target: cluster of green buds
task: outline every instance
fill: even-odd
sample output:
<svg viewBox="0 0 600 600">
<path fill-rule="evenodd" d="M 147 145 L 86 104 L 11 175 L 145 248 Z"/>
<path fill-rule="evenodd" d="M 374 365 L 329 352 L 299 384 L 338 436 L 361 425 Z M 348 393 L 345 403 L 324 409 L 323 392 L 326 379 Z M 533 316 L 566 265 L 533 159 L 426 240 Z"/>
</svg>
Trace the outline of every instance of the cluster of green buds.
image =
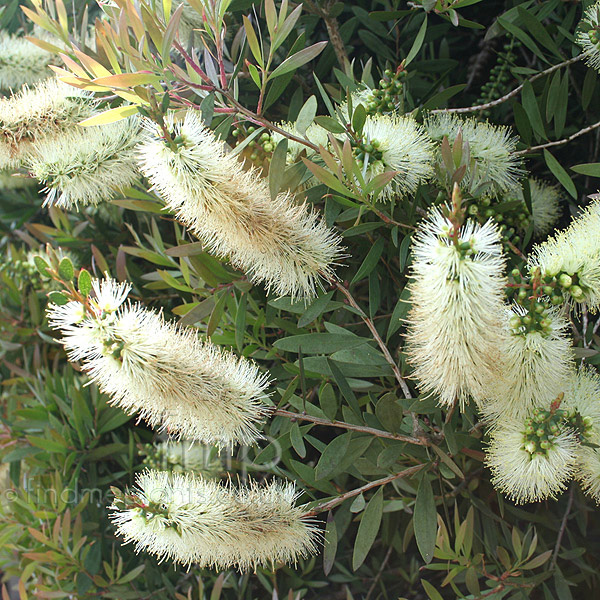
<svg viewBox="0 0 600 600">
<path fill-rule="evenodd" d="M 600 26 L 597 26 L 587 32 L 591 43 L 596 45 L 600 45 Z"/>
<path fill-rule="evenodd" d="M 511 35 L 509 41 L 503 45 L 503 50 L 498 53 L 496 65 L 491 69 L 489 80 L 482 87 L 480 96 L 477 101 L 476 105 L 488 103 L 499 98 L 504 95 L 506 86 L 511 79 L 510 68 L 514 65 L 516 58 L 516 52 L 522 43 Z M 484 116 L 489 116 L 489 111 L 482 111 Z"/>
<path fill-rule="evenodd" d="M 548 289 L 542 285 L 539 274 L 523 275 L 517 266 L 510 272 L 513 282 L 507 288 L 507 296 L 525 309 L 524 314 L 520 315 L 515 315 L 510 319 L 510 324 L 513 334 L 525 334 L 536 331 L 546 334 L 550 333 L 552 322 L 549 316 L 549 310 L 552 305 L 557 305 L 563 302 L 563 298 L 552 293 L 548 294 Z"/>
<path fill-rule="evenodd" d="M 271 135 L 267 132 L 263 132 L 259 137 L 251 140 L 247 146 L 250 151 L 249 158 L 252 162 L 258 165 L 262 165 L 265 161 L 269 162 L 276 145 Z M 239 143 L 257 130 L 253 125 L 245 129 L 241 124 L 232 131 L 232 135 Z"/>
<path fill-rule="evenodd" d="M 372 167 L 377 166 L 377 163 L 382 162 L 383 158 L 383 153 L 380 149 L 380 142 L 377 140 L 370 140 L 368 141 L 364 140 L 352 140 L 353 155 L 355 157 L 360 168 L 364 167 L 365 163 Z"/>
<path fill-rule="evenodd" d="M 402 102 L 403 90 L 403 80 L 407 77 L 407 73 L 402 63 L 396 70 L 386 69 L 378 87 L 373 89 L 365 105 L 367 112 L 371 114 L 388 112 L 396 110 L 398 105 Z"/>
<path fill-rule="evenodd" d="M 554 444 L 553 439 L 561 432 L 561 423 L 565 418 L 565 411 L 559 408 L 562 397 L 562 393 L 558 400 L 554 401 L 551 406 L 550 410 L 538 409 L 533 416 L 525 421 L 525 428 L 523 434 L 523 448 L 532 457 L 537 454 L 546 455 Z"/>
<path fill-rule="evenodd" d="M 577 409 L 572 409 L 566 412 L 564 417 L 566 422 L 573 430 L 579 441 L 582 442 L 590 435 L 594 423 L 593 418 L 587 415 L 585 416 L 581 415 Z"/>
<path fill-rule="evenodd" d="M 467 207 L 467 211 L 470 216 L 477 219 L 482 224 L 490 218 L 493 218 L 499 224 L 503 243 L 510 242 L 515 245 L 519 245 L 531 222 L 531 217 L 524 203 L 520 202 L 516 204 L 511 203 L 493 204 L 491 197 L 473 198 Z"/>
</svg>

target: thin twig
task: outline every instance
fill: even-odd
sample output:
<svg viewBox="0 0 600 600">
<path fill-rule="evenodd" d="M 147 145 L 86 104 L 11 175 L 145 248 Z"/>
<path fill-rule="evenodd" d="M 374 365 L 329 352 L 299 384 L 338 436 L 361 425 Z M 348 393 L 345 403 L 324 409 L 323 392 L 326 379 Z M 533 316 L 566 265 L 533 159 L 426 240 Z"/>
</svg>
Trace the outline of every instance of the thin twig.
<svg viewBox="0 0 600 600">
<path fill-rule="evenodd" d="M 360 316 L 369 329 L 371 333 L 381 350 L 386 360 L 392 368 L 396 379 L 402 390 L 406 399 L 412 398 L 410 390 L 405 382 L 397 365 L 379 334 L 372 320 L 364 312 L 357 303 L 349 290 L 344 287 L 341 283 L 335 282 L 334 284 L 345 296 L 352 307 L 359 311 Z"/>
<path fill-rule="evenodd" d="M 384 485 L 398 479 L 408 477 L 418 472 L 428 465 L 420 464 L 406 469 L 398 473 L 392 475 L 369 483 L 359 488 L 346 492 L 338 497 L 318 505 L 303 514 L 304 517 L 311 517 L 323 512 L 330 510 L 339 505 L 348 499 L 356 496 L 375 487 Z"/>
<path fill-rule="evenodd" d="M 574 486 L 571 486 L 569 494 L 567 506 L 563 517 L 552 556 L 551 565 L 552 570 L 555 566 L 557 561 L 558 555 L 563 537 L 565 532 L 568 519 L 572 507 L 574 496 Z"/>
<path fill-rule="evenodd" d="M 282 409 L 276 409 L 271 416 L 282 416 L 287 418 L 300 420 L 314 423 L 318 425 L 333 427 L 366 433 L 383 438 L 391 439 L 416 445 L 427 446 L 431 443 L 425 438 L 418 438 L 401 434 L 397 434 L 390 432 L 366 426 L 363 426 L 336 420 L 329 420 L 302 413 L 297 413 Z"/>
<path fill-rule="evenodd" d="M 379 216 L 381 220 L 388 224 L 413 230 L 416 230 L 417 228 L 411 225 L 405 224 L 394 220 L 381 211 L 377 209 L 373 208 L 373 212 Z"/>
<path fill-rule="evenodd" d="M 328 2 L 327 6 L 323 8 L 311 0 L 303 0 L 304 7 L 312 13 L 322 18 L 325 23 L 330 41 L 336 55 L 338 62 L 345 73 L 349 73 L 350 61 L 341 36 L 337 19 L 330 14 L 330 10 L 335 3 L 335 0 Z"/>
<path fill-rule="evenodd" d="M 369 599 L 374 591 L 391 556 L 393 550 L 393 546 L 391 545 L 388 550 L 373 582 L 369 589 L 367 594 L 364 600 L 369 600 Z"/>
<path fill-rule="evenodd" d="M 567 137 L 562 139 L 531 147 L 514 153 L 516 155 L 522 155 L 538 151 L 542 149 L 565 144 L 575 139 L 600 127 L 600 121 L 599 121 L 587 127 L 586 127 Z"/>
<path fill-rule="evenodd" d="M 430 112 L 434 113 L 466 113 L 479 111 L 488 109 L 503 103 L 515 96 L 523 89 L 525 82 L 524 82 L 502 97 L 484 104 L 469 107 L 437 109 Z M 525 81 L 532 82 L 561 68 L 569 65 L 581 60 L 583 54 L 580 55 L 562 62 L 534 75 Z"/>
</svg>

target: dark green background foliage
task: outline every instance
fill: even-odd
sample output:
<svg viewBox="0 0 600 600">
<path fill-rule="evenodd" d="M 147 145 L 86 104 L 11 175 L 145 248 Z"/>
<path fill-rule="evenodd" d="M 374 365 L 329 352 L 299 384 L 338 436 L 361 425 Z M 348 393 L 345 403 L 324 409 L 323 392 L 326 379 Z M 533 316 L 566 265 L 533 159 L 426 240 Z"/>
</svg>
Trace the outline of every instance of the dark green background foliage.
<svg viewBox="0 0 600 600">
<path fill-rule="evenodd" d="M 597 508 L 575 486 L 557 500 L 517 508 L 491 487 L 482 452 L 485 442 L 473 408 L 447 415 L 433 400 L 420 401 L 411 382 L 412 399 L 404 399 L 390 367 L 361 316 L 370 318 L 404 374 L 409 374 L 402 351 L 411 229 L 393 224 L 415 225 L 439 192 L 423 185 L 414 197 L 375 207 L 384 217 L 320 185 L 307 194 L 342 233 L 348 256 L 337 270 L 361 308 L 350 307 L 341 291 L 328 287 L 310 304 L 265 296 L 264 290 L 210 255 L 162 210 L 155 197 L 142 186 L 128 191 L 126 197 L 80 212 L 41 208 L 39 189 L 0 192 L 0 290 L 1 456 L 15 491 L 4 491 L 0 531 L 0 564 L 7 576 L 22 577 L 21 597 L 250 599 L 259 598 L 409 598 L 567 599 L 599 596 L 600 521 Z M 417 475 L 368 490 L 320 516 L 327 543 L 322 554 L 292 567 L 247 574 L 182 571 L 120 545 L 106 516 L 111 487 L 131 485 L 155 433 L 122 414 L 72 369 L 43 316 L 50 285 L 28 262 L 27 254 L 46 243 L 69 252 L 76 266 L 133 282 L 133 297 L 269 368 L 275 381 L 272 400 L 276 406 L 327 421 L 336 419 L 359 427 L 354 431 L 278 416 L 268 421 L 261 446 L 234 453 L 231 471 L 239 473 L 243 462 L 257 480 L 275 475 L 295 480 L 305 502 L 337 496 L 415 465 L 427 465 Z M 403 92 L 404 110 L 472 105 L 501 97 L 531 75 L 576 55 L 573 34 L 586 3 L 560 1 L 528 2 L 460 0 L 454 3 L 414 2 L 307 3 L 295 29 L 276 54 L 276 65 L 291 51 L 326 39 L 336 30 L 353 64 L 356 81 L 345 74 L 331 44 L 316 60 L 279 79 L 265 100 L 270 121 L 294 120 L 308 97 L 317 96 L 320 115 L 328 114 L 325 98 L 340 100 L 362 80 L 373 83 L 411 54 Z M 596 73 L 580 62 L 529 83 L 510 100 L 475 116 L 512 126 L 522 139 L 521 149 L 568 137 L 599 119 Z M 573 170 L 574 165 L 600 162 L 598 129 L 564 144 L 527 155 L 526 166 L 534 175 L 563 185 L 562 226 L 596 189 L 599 165 Z M 572 323 L 579 354 L 592 364 L 600 362 L 593 318 Z M 266 32 L 260 3 L 237 0 L 227 18 L 229 37 L 238 31 L 246 14 Z M 409 412 L 417 413 L 421 429 L 435 444 L 427 448 L 363 431 L 367 427 L 390 433 L 413 434 Z M 0 25 L 9 32 L 29 27 L 15 0 L 5 3 Z M 239 102 L 254 111 L 259 92 L 247 75 L 240 78 Z M 234 146 L 232 118 L 214 114 L 211 126 Z M 516 244 L 526 253 L 531 243 L 530 231 Z M 81 18 L 84 1 L 74 2 L 76 23 Z M 511 254 L 511 266 L 519 265 L 518 255 Z"/>
</svg>

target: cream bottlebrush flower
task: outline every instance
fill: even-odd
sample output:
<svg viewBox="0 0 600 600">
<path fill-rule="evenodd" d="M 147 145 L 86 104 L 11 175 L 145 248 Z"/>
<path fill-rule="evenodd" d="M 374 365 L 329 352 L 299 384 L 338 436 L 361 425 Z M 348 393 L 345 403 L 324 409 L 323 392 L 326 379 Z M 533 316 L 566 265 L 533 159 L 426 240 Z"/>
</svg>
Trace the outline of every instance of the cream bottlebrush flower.
<svg viewBox="0 0 600 600">
<path fill-rule="evenodd" d="M 519 180 L 523 173 L 520 159 L 515 153 L 517 138 L 512 136 L 509 128 L 478 121 L 472 118 L 464 119 L 454 114 L 444 113 L 436 113 L 425 119 L 425 126 L 431 138 L 439 142 L 446 136 L 451 146 L 462 131 L 463 144 L 468 143 L 468 153 L 463 147 L 463 161 L 467 166 L 466 174 L 461 185 L 466 185 L 470 192 L 476 192 L 480 186 L 487 187 L 486 191 L 500 193 L 517 190 Z M 444 170 L 444 161 L 438 151 L 437 171 Z"/>
<path fill-rule="evenodd" d="M 582 418 L 583 422 L 577 426 L 577 424 L 571 423 L 575 430 L 580 436 L 585 437 L 589 434 L 595 433 L 600 434 L 600 376 L 594 368 L 590 367 L 581 367 L 576 373 L 575 371 L 563 386 L 565 390 L 563 399 L 560 407 L 570 413 L 577 412 Z M 579 431 L 583 427 L 583 431 Z"/>
<path fill-rule="evenodd" d="M 533 232 L 536 237 L 540 237 L 548 233 L 560 216 L 560 202 L 562 195 L 558 187 L 533 178 L 529 178 L 533 216 Z"/>
<path fill-rule="evenodd" d="M 600 455 L 596 446 L 600 446 L 600 377 L 595 369 L 582 367 L 568 382 L 561 407 L 567 411 L 567 418 L 569 423 L 582 443 L 577 450 L 578 465 L 575 475 L 585 492 L 591 496 L 600 504 Z"/>
<path fill-rule="evenodd" d="M 506 418 L 524 419 L 535 408 L 549 405 L 563 389 L 574 368 L 574 360 L 571 340 L 567 333 L 568 323 L 558 309 L 551 309 L 547 316 L 549 324 L 546 332 L 536 331 L 526 331 L 522 325 L 515 331 L 509 322 L 516 316 L 526 314 L 522 307 L 516 305 L 508 311 L 505 320 L 506 335 L 502 338 L 500 367 L 488 384 L 487 398 L 480 406 L 482 413 L 494 423 L 500 423 Z"/>
<path fill-rule="evenodd" d="M 131 186 L 138 178 L 135 147 L 140 140 L 139 119 L 129 118 L 112 124 L 82 128 L 54 138 L 47 138 L 36 144 L 34 150 L 27 158 L 26 162 L 33 176 L 46 186 L 48 192 L 44 205 L 54 205 L 68 208 L 98 203 L 115 197 L 121 189 Z"/>
<path fill-rule="evenodd" d="M 396 171 L 399 173 L 381 190 L 380 199 L 389 200 L 392 196 L 410 194 L 415 192 L 419 184 L 425 182 L 433 173 L 433 151 L 434 145 L 424 128 L 411 117 L 391 115 L 368 115 L 362 133 L 362 142 L 353 149 L 362 167 L 363 175 L 368 182 L 378 175 L 386 171 Z"/>
<path fill-rule="evenodd" d="M 264 403 L 268 379 L 254 363 L 221 350 L 212 343 L 199 341 L 195 330 L 182 328 L 164 321 L 162 316 L 139 305 L 123 304 L 129 288 L 108 279 L 94 282 L 95 299 L 90 301 L 91 309 L 83 321 L 68 322 L 80 315 L 71 303 L 61 306 L 50 305 L 48 312 L 50 325 L 62 331 L 64 344 L 71 362 L 81 361 L 83 368 L 104 393 L 108 394 L 111 402 L 131 414 L 136 413 L 153 428 L 165 431 L 176 437 L 216 445 L 220 447 L 252 443 L 260 437 L 257 426 L 270 410 Z"/>
<path fill-rule="evenodd" d="M 237 489 L 189 474 L 177 474 L 155 471 L 146 471 L 136 477 L 137 486 L 131 495 L 117 496 L 112 506 L 111 518 L 126 543 L 134 542 L 136 552 L 145 551 L 162 559 L 169 559 L 187 566 L 192 565 L 221 569 L 236 568 L 242 571 L 254 570 L 259 566 L 274 566 L 279 563 L 293 563 L 316 552 L 316 529 L 309 520 L 303 517 L 302 508 L 294 506 L 297 495 L 292 484 L 274 481 L 265 485 L 252 484 Z"/>
<path fill-rule="evenodd" d="M 17 89 L 24 85 L 32 84 L 51 75 L 48 65 L 52 63 L 53 55 L 49 52 L 38 47 L 23 37 L 12 35 L 0 30 L 0 89 L 6 90 Z"/>
<path fill-rule="evenodd" d="M 483 400 L 488 382 L 499 377 L 500 352 L 505 334 L 500 317 L 505 310 L 503 302 L 505 280 L 503 276 L 504 261 L 498 228 L 491 220 L 482 226 L 469 220 L 460 230 L 458 248 L 448 237 L 453 225 L 435 208 L 416 234 L 413 250 L 412 281 L 409 285 L 412 305 L 408 318 L 407 353 L 422 392 L 426 394 L 438 393 L 441 405 L 452 405 L 456 399 L 463 405 L 471 395 L 477 401 Z"/>
<path fill-rule="evenodd" d="M 89 94 L 55 79 L 48 79 L 30 88 L 26 86 L 13 96 L 0 99 L 0 168 L 15 167 L 19 165 L 25 155 L 33 149 L 35 143 L 47 138 L 55 137 L 76 126 L 81 121 L 94 113 L 96 104 Z"/>
<path fill-rule="evenodd" d="M 486 461 L 492 472 L 492 484 L 518 504 L 540 501 L 549 498 L 554 498 L 566 488 L 565 483 L 574 475 L 578 446 L 577 439 L 572 431 L 564 429 L 557 434 L 549 436 L 548 447 L 545 451 L 529 440 L 526 434 L 526 425 L 523 420 L 512 420 L 507 418 L 505 423 L 493 430 L 489 447 L 487 451 Z"/>
<path fill-rule="evenodd" d="M 587 65 L 598 71 L 600 68 L 600 2 L 597 2 L 587 8 L 579 25 L 576 37 L 576 42 L 583 50 L 584 59 Z"/>
<path fill-rule="evenodd" d="M 589 205 L 578 218 L 574 219 L 568 228 L 556 234 L 551 238 L 533 248 L 528 261 L 530 273 L 539 268 L 543 278 L 547 278 L 557 285 L 557 290 L 561 290 L 564 296 L 586 304 L 594 312 L 600 305 L 600 201 L 596 200 Z"/>
<path fill-rule="evenodd" d="M 279 295 L 312 297 L 321 278 L 329 280 L 333 277 L 333 266 L 340 256 L 339 237 L 320 220 L 315 212 L 303 205 L 296 205 L 288 194 L 280 194 L 272 200 L 267 181 L 252 171 L 245 171 L 235 156 L 226 152 L 221 144 L 193 111 L 188 111 L 183 121 L 176 121 L 170 116 L 167 126 L 175 139 L 183 140 L 175 151 L 164 142 L 161 131 L 153 124 L 148 124 L 148 136 L 139 151 L 141 169 L 178 219 L 203 241 L 209 252 L 229 259 L 233 266 L 243 269 L 253 282 L 264 282 L 267 290 Z"/>
</svg>

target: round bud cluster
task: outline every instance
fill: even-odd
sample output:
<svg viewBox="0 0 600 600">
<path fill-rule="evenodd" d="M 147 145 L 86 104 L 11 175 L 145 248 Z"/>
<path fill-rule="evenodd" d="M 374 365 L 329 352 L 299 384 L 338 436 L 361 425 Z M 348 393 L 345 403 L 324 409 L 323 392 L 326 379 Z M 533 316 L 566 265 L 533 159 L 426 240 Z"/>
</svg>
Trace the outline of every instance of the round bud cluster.
<svg viewBox="0 0 600 600">
<path fill-rule="evenodd" d="M 533 416 L 525 421 L 525 428 L 523 432 L 523 449 L 531 455 L 532 459 L 535 454 L 547 455 L 548 451 L 552 448 L 554 444 L 553 440 L 560 432 L 560 424 L 562 419 L 564 419 L 565 411 L 559 409 L 547 411 L 549 410 L 538 409 Z"/>
<path fill-rule="evenodd" d="M 373 114 L 394 111 L 401 100 L 403 92 L 403 80 L 407 76 L 407 71 L 401 66 L 394 72 L 389 69 L 385 69 L 384 76 L 379 82 L 379 87 L 372 90 L 372 92 L 365 105 L 367 112 Z"/>
<path fill-rule="evenodd" d="M 515 285 L 507 288 L 507 296 L 514 302 L 526 309 L 524 314 L 513 316 L 510 321 L 510 326 L 514 334 L 524 334 L 536 331 L 546 334 L 550 333 L 552 326 L 552 321 L 549 315 L 550 308 L 563 302 L 562 296 L 555 293 L 555 286 L 545 286 L 534 289 L 528 278 L 523 276 L 519 268 L 515 267 L 510 273 Z"/>
<path fill-rule="evenodd" d="M 365 141 L 365 140 L 356 141 L 352 140 L 353 154 L 357 161 L 358 164 L 362 169 L 366 162 L 372 168 L 376 167 L 378 163 L 383 161 L 383 153 L 380 149 L 380 142 L 376 140 Z"/>
<path fill-rule="evenodd" d="M 516 246 L 520 243 L 531 222 L 531 217 L 528 212 L 526 206 L 520 202 L 520 206 L 516 206 L 508 210 L 498 210 L 499 205 L 492 205 L 492 199 L 488 197 L 474 198 L 467 208 L 468 214 L 482 223 L 492 218 L 499 224 L 503 242 L 510 242 Z"/>
<path fill-rule="evenodd" d="M 576 408 L 569 411 L 565 411 L 565 419 L 568 424 L 573 430 L 577 438 L 580 442 L 585 440 L 590 434 L 594 424 L 594 421 L 592 417 L 588 415 L 583 416 Z"/>
<path fill-rule="evenodd" d="M 596 45 L 600 45 L 600 26 L 598 26 L 588 31 L 588 35 L 591 43 Z"/>
<path fill-rule="evenodd" d="M 481 90 L 481 94 L 476 103 L 476 105 L 488 103 L 501 97 L 504 93 L 505 87 L 511 79 L 510 68 L 513 66 L 516 59 L 516 50 L 521 46 L 521 42 L 515 38 L 511 36 L 510 41 L 504 44 L 503 51 L 498 52 L 496 65 L 491 70 L 488 82 L 483 85 Z M 482 116 L 489 116 L 490 111 L 482 111 Z"/>
<path fill-rule="evenodd" d="M 254 163 L 259 166 L 265 162 L 270 162 L 276 144 L 271 135 L 267 132 L 263 132 L 260 136 L 250 141 L 247 146 L 250 152 L 249 159 Z M 239 143 L 249 135 L 256 131 L 255 127 L 251 126 L 246 129 L 241 124 L 232 131 L 232 135 Z"/>
</svg>

